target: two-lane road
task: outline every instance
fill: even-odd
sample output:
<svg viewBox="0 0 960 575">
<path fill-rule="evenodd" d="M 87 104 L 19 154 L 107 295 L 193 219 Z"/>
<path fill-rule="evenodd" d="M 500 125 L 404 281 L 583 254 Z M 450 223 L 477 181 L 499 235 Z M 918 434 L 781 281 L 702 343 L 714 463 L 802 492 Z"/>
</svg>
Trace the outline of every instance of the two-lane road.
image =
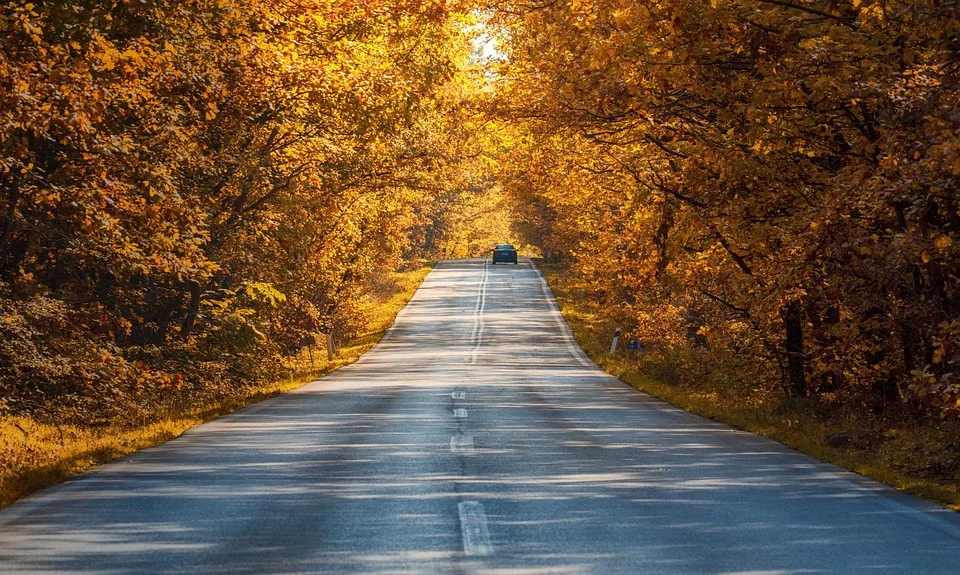
<svg viewBox="0 0 960 575">
<path fill-rule="evenodd" d="M 96 572 L 551 573 L 960 573 L 960 522 L 957 515 L 803 456 L 774 442 L 695 417 L 635 391 L 598 370 L 577 350 L 537 271 L 530 264 L 489 266 L 480 260 L 443 262 L 431 273 L 384 340 L 358 362 L 310 385 L 196 428 L 177 439 L 85 474 L 0 512 L 0 572 Z"/>
</svg>

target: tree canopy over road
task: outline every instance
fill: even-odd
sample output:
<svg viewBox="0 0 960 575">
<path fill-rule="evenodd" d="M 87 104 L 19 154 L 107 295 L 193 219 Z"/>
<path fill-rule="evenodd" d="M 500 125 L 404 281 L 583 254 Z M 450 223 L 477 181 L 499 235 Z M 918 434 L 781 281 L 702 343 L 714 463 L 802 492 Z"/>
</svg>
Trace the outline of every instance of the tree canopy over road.
<svg viewBox="0 0 960 575">
<path fill-rule="evenodd" d="M 529 231 L 528 240 L 567 258 L 612 319 L 636 337 L 667 350 L 699 349 L 690 360 L 744 376 L 747 386 L 879 411 L 894 405 L 949 418 L 960 415 L 960 265 L 958 185 L 960 181 L 960 24 L 956 2 L 927 1 L 681 0 L 674 1 L 572 0 L 564 2 L 520 3 L 496 13 L 505 44 L 499 108 L 514 136 L 503 166 L 502 183 L 521 208 L 520 229 Z"/>
<path fill-rule="evenodd" d="M 276 375 L 279 362 L 316 333 L 349 329 L 362 319 L 354 308 L 370 277 L 420 258 L 444 255 L 444 214 L 457 212 L 465 131 L 455 115 L 463 97 L 458 76 L 468 75 L 470 46 L 462 37 L 470 16 L 450 10 L 441 2 L 380 2 L 223 0 L 156 2 L 11 2 L 0 10 L 0 371 L 3 410 L 11 413 L 86 420 L 128 416 L 147 403 L 186 387 L 209 390 Z"/>
<path fill-rule="evenodd" d="M 513 239 L 568 264 L 609 316 L 633 336 L 696 367 L 736 374 L 762 394 L 808 397 L 832 404 L 952 419 L 960 415 L 960 201 L 960 16 L 953 0 L 573 0 L 500 2 L 424 0 L 15 1 L 0 7 L 0 408 L 6 414 L 91 421 L 123 417 L 185 390 L 203 393 L 277 375 L 279 363 L 314 335 L 363 322 L 356 305 L 374 276 L 423 258 L 471 255 L 504 230 L 504 205 L 512 206 Z"/>
</svg>

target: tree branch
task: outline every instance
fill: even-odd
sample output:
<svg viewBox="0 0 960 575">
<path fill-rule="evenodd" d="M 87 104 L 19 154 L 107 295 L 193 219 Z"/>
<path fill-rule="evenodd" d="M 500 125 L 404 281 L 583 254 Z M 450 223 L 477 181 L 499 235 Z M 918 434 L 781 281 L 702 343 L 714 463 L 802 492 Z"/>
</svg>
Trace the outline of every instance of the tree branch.
<svg viewBox="0 0 960 575">
<path fill-rule="evenodd" d="M 836 21 L 854 30 L 859 30 L 859 26 L 852 22 L 840 16 L 811 7 L 795 4 L 781 0 L 757 0 L 762 3 L 772 4 L 816 15 Z"/>
</svg>

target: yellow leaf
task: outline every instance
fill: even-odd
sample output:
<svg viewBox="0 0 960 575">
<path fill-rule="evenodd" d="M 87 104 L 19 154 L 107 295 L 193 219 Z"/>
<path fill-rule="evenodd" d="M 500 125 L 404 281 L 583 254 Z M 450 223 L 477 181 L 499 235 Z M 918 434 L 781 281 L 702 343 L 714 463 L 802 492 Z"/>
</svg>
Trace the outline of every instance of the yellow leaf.
<svg viewBox="0 0 960 575">
<path fill-rule="evenodd" d="M 948 249 L 952 244 L 952 237 L 945 235 L 939 235 L 934 241 L 934 245 L 937 249 L 944 250 Z"/>
<path fill-rule="evenodd" d="M 932 364 L 938 364 L 942 363 L 944 356 L 944 350 L 942 346 L 937 346 L 933 349 L 932 360 Z"/>
</svg>

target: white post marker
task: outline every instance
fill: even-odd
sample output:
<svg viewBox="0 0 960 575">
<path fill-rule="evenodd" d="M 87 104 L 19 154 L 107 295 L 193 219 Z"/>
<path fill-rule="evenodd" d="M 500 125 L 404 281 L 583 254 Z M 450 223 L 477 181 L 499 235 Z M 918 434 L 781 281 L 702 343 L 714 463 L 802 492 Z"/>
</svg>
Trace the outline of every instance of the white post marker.
<svg viewBox="0 0 960 575">
<path fill-rule="evenodd" d="M 611 354 L 615 353 L 621 333 L 621 328 L 617 327 L 615 330 L 614 335 L 609 353 Z"/>
</svg>

